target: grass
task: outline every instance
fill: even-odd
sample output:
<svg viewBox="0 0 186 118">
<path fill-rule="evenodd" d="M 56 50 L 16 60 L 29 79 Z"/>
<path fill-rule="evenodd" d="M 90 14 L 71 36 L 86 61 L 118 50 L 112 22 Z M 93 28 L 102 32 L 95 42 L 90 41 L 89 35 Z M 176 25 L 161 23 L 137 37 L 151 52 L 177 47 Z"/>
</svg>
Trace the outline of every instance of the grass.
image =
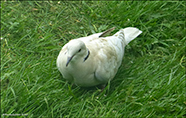
<svg viewBox="0 0 186 118">
<path fill-rule="evenodd" d="M 186 57 L 186 48 L 185 9 L 185 1 L 164 2 L 160 1 L 108 1 L 81 1 L 59 2 L 55 1 L 45 2 L 40 1 L 34 2 L 1 2 L 1 117 L 4 118 L 15 116 L 13 117 L 46 117 L 50 118 L 65 117 L 186 117 L 186 81 L 185 77 Z M 62 46 L 71 39 L 85 36 L 108 29 L 115 26 L 117 28 L 112 34 L 122 28 L 129 27 L 136 27 L 143 31 L 141 35 L 133 41 L 127 46 L 122 64 L 115 77 L 106 87 L 103 92 L 96 88 L 86 88 L 74 87 L 63 79 L 56 66 L 56 59 Z"/>
</svg>

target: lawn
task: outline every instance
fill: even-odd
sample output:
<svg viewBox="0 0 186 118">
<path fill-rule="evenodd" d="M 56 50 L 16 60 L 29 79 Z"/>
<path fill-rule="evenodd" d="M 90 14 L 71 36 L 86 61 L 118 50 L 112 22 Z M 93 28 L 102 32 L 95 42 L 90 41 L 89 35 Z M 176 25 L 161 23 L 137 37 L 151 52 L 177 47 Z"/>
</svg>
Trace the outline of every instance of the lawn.
<svg viewBox="0 0 186 118">
<path fill-rule="evenodd" d="M 56 1 L 44 2 L 40 1 L 34 2 L 2 2 L 1 3 L 1 86 L 1 118 L 14 117 L 46 117 L 50 118 L 65 117 L 133 117 L 154 117 L 158 118 L 165 117 L 186 117 L 186 77 L 185 73 L 186 63 L 186 26 L 185 28 L 186 9 L 184 1 L 165 2 L 159 1 L 94 1 L 90 2 L 86 1 L 80 1 L 60 2 Z M 56 64 L 56 59 L 61 48 L 64 45 L 71 39 L 89 35 L 94 33 L 101 32 L 112 27 L 117 27 L 111 34 L 113 34 L 122 28 L 129 27 L 136 27 L 144 32 L 126 47 L 125 53 L 122 64 L 115 77 L 106 87 L 103 91 L 96 87 L 86 88 L 80 88 L 69 83 L 65 80 L 57 69 Z"/>
</svg>

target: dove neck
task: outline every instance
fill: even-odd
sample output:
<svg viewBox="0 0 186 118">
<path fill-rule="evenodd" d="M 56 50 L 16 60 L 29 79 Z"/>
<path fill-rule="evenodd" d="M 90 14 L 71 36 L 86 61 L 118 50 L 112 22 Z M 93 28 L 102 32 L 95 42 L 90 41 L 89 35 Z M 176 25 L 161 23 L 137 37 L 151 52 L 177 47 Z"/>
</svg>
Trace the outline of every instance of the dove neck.
<svg viewBox="0 0 186 118">
<path fill-rule="evenodd" d="M 85 62 L 88 58 L 90 54 L 90 52 L 87 48 L 88 52 L 87 56 L 84 58 L 84 60 Z"/>
</svg>

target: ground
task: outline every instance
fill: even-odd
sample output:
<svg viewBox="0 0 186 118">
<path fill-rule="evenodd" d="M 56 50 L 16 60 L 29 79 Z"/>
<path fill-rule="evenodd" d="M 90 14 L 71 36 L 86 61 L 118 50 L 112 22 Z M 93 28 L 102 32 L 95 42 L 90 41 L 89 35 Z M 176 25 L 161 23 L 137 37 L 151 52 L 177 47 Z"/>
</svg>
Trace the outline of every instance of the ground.
<svg viewBox="0 0 186 118">
<path fill-rule="evenodd" d="M 48 1 L 43 2 L 41 1 L 33 2 L 29 1 L 25 2 L 10 2 L 2 1 L 1 4 L 1 94 L 1 117 L 6 117 L 10 116 L 19 117 L 78 117 L 184 117 L 186 114 L 186 81 L 185 77 L 186 59 L 186 35 L 185 20 L 186 14 L 185 1 L 161 2 L 163 1 L 94 1 L 72 1 L 68 2 Z M 121 28 L 130 27 L 136 27 L 144 32 L 126 47 L 125 53 L 122 64 L 117 74 L 113 80 L 109 82 L 105 89 L 101 92 L 99 88 L 94 87 L 90 88 L 82 88 L 74 86 L 63 79 L 56 66 L 56 59 L 62 46 L 71 39 L 80 37 L 103 31 L 113 27 L 117 27 L 113 34 Z"/>
</svg>

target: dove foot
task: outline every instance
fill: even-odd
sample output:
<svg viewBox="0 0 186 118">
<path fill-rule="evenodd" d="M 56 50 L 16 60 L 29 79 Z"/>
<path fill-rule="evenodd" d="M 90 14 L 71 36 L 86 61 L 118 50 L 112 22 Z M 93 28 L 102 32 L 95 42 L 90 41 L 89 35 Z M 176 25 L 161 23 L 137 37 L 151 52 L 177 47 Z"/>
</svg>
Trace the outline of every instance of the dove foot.
<svg viewBox="0 0 186 118">
<path fill-rule="evenodd" d="M 105 89 L 106 85 L 107 84 L 105 84 L 98 85 L 98 88 L 101 89 L 101 92 Z"/>
</svg>

